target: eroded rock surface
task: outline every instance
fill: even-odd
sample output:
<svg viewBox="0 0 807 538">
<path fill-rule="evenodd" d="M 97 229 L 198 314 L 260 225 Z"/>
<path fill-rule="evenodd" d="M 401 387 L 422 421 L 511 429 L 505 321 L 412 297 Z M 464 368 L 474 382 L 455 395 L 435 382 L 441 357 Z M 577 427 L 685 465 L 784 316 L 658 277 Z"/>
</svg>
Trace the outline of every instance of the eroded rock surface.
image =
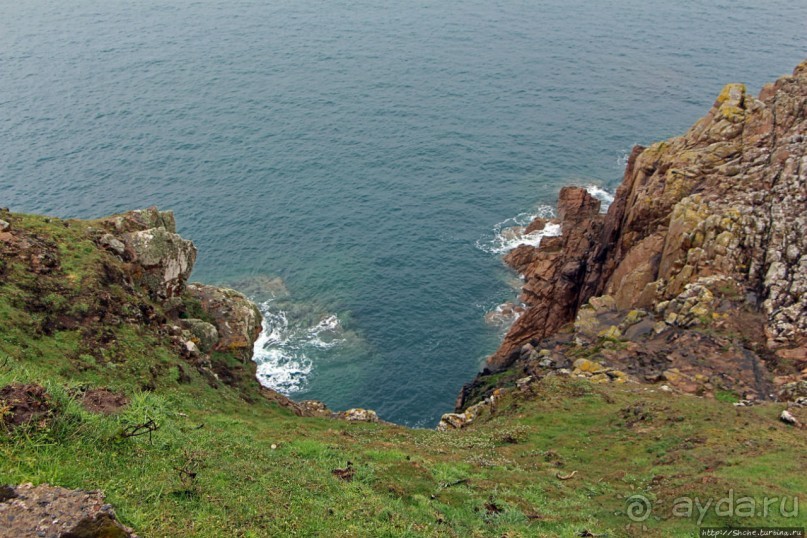
<svg viewBox="0 0 807 538">
<path fill-rule="evenodd" d="M 4 486 L 0 500 L 0 538 L 137 538 L 133 530 L 119 523 L 111 506 L 105 503 L 103 494 L 98 491 L 71 490 L 44 484 L 35 487 L 31 484 L 23 484 L 15 487 Z"/>
<path fill-rule="evenodd" d="M 261 330 L 262 315 L 256 305 L 240 292 L 230 289 L 195 283 L 188 285 L 187 290 L 191 297 L 199 300 L 203 309 L 211 319 L 217 334 L 217 341 L 212 344 L 212 348 L 218 350 L 226 350 L 234 353 L 244 362 L 250 361 L 252 355 L 253 345 Z M 210 339 L 203 338 L 205 347 L 212 342 L 212 331 L 210 331 Z M 201 328 L 196 322 L 195 330 L 200 332 Z"/>
<path fill-rule="evenodd" d="M 197 251 L 193 243 L 177 234 L 174 214 L 169 211 L 160 211 L 155 207 L 142 210 L 135 210 L 96 221 L 108 232 L 100 234 L 96 241 L 98 245 L 112 252 L 122 259 L 133 264 L 132 276 L 147 288 L 157 298 L 165 299 L 181 294 L 189 277 L 196 259 Z"/>
<path fill-rule="evenodd" d="M 807 135 L 807 62 L 800 64 L 792 74 L 764 87 L 757 98 L 748 94 L 743 84 L 727 84 L 706 116 L 682 136 L 632 151 L 622 182 L 606 215 L 599 214 L 599 203 L 582 188 L 566 187 L 560 192 L 557 221 L 562 225 L 562 236 L 545 238 L 539 247 L 522 246 L 509 253 L 505 260 L 525 277 L 521 298 L 528 310 L 512 325 L 499 350 L 488 360 L 488 371 L 497 371 L 536 359 L 524 353 L 524 345 L 557 351 L 541 342 L 575 321 L 576 345 L 602 346 L 603 342 L 624 342 L 616 366 L 644 378 L 653 372 L 632 367 L 644 360 L 654 363 L 660 381 L 673 377 L 685 391 L 713 391 L 725 386 L 760 397 L 769 397 L 778 387 L 807 377 Z M 642 312 L 642 320 L 623 326 L 629 312 Z M 709 384 L 722 374 L 736 376 L 733 383 Z M 595 312 L 605 296 L 610 303 L 606 312 Z M 652 359 L 667 354 L 673 361 Z"/>
<path fill-rule="evenodd" d="M 193 243 L 164 228 L 152 228 L 145 230 L 123 234 L 121 239 L 131 253 L 133 261 L 143 268 L 141 282 L 157 296 L 165 298 L 175 296 L 181 293 L 190 274 L 196 259 L 197 252 Z"/>
</svg>

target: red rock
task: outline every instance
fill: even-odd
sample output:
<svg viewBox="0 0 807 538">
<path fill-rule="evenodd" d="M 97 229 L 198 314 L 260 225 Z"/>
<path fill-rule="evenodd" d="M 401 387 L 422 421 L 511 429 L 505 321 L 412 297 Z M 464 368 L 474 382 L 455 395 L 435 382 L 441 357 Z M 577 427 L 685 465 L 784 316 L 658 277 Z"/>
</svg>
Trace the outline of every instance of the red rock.
<svg viewBox="0 0 807 538">
<path fill-rule="evenodd" d="M 606 216 L 599 215 L 599 202 L 581 188 L 567 187 L 561 190 L 557 209 L 563 235 L 543 240 L 539 247 L 520 247 L 510 252 L 504 260 L 525 277 L 521 299 L 530 308 L 514 323 L 497 352 L 488 361 L 492 371 L 511 365 L 523 343 L 551 335 L 572 320 L 589 298 L 606 293 L 614 296 L 620 309 L 652 306 L 656 302 L 674 299 L 690 283 L 711 275 L 725 275 L 760 298 L 765 330 L 772 346 L 798 348 L 807 343 L 807 295 L 797 291 L 807 288 L 807 274 L 803 271 L 807 241 L 807 186 L 800 165 L 807 156 L 807 60 L 790 75 L 763 89 L 758 99 L 746 95 L 744 85 L 728 84 L 709 112 L 684 135 L 646 148 L 634 147 L 622 181 Z"/>
</svg>

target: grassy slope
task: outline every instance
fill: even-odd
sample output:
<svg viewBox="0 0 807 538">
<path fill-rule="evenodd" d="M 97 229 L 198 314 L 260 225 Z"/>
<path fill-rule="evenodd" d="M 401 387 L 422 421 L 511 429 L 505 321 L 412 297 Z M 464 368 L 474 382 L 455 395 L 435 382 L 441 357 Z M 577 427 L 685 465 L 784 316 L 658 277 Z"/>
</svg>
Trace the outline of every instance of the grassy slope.
<svg viewBox="0 0 807 538">
<path fill-rule="evenodd" d="M 0 483 L 43 482 L 74 488 L 103 489 L 123 520 L 145 536 L 571 536 L 586 530 L 616 536 L 689 536 L 698 526 L 693 519 L 668 517 L 674 499 L 682 495 L 721 498 L 732 488 L 736 496 L 795 496 L 807 490 L 805 434 L 776 421 L 780 405 L 737 408 L 728 403 L 667 394 L 636 386 L 594 386 L 583 380 L 548 378 L 524 393 L 507 393 L 493 412 L 469 430 L 443 433 L 321 419 L 301 419 L 266 401 L 246 404 L 235 390 L 222 385 L 215 388 L 181 360 L 153 324 L 125 322 L 105 327 L 110 332 L 101 344 L 91 323 L 75 328 L 48 322 L 49 312 L 73 312 L 66 317 L 93 317 L 99 288 L 160 310 L 139 292 L 102 284 L 115 260 L 86 240 L 85 222 L 64 227 L 60 221 L 14 215 L 13 226 L 53 240 L 62 266 L 50 276 L 31 277 L 20 263 L 7 263 L 0 273 L 0 387 L 13 381 L 45 384 L 59 408 L 49 423 L 0 433 Z M 123 389 L 133 400 L 121 413 L 109 417 L 86 412 L 74 395 L 87 386 Z M 628 527 L 625 497 L 644 492 L 656 505 L 653 518 Z M 755 525 L 806 525 L 805 509 L 795 518 L 716 518 L 712 509 L 703 523 Z M 120 431 L 152 418 L 160 427 L 151 437 L 120 438 Z M 356 472 L 352 482 L 341 481 L 330 472 L 351 461 Z M 180 367 L 190 375 L 190 382 L 178 383 Z M 178 469 L 196 473 L 191 480 Z M 573 479 L 558 479 L 575 471 Z"/>
</svg>

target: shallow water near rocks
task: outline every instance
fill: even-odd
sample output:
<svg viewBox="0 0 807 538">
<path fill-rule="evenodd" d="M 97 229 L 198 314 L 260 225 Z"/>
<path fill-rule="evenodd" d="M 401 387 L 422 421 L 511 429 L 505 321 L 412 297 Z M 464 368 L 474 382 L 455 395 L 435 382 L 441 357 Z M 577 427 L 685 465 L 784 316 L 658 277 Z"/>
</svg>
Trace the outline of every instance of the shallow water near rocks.
<svg viewBox="0 0 807 538">
<path fill-rule="evenodd" d="M 215 283 L 241 283 L 263 306 L 268 325 L 258 351 L 262 381 L 300 398 L 318 398 L 337 409 L 360 406 L 376 409 L 384 420 L 431 427 L 499 341 L 502 328 L 485 324 L 485 313 L 515 297 L 511 276 L 498 257 L 515 243 L 500 232 L 553 205 L 559 187 L 573 183 L 614 190 L 632 145 L 678 135 L 704 114 L 726 82 L 745 81 L 753 92 L 795 66 L 807 51 L 807 3 L 778 0 L 703 3 L 619 0 L 606 7 L 579 0 L 503 3 L 477 1 L 405 3 L 213 0 L 169 2 L 77 0 L 68 4 L 0 1 L 0 204 L 13 210 L 71 217 L 93 217 L 154 204 L 175 210 L 181 232 L 201 249 L 194 279 Z"/>
</svg>

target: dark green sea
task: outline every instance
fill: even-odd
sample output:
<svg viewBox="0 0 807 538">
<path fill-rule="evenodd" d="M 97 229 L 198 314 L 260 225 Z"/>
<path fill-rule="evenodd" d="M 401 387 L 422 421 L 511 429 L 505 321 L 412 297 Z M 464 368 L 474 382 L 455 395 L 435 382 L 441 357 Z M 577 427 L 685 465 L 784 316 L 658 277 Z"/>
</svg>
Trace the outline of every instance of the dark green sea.
<svg viewBox="0 0 807 538">
<path fill-rule="evenodd" d="M 337 409 L 360 406 L 376 409 L 382 418 L 411 425 L 432 426 L 498 343 L 504 328 L 484 323 L 485 313 L 515 297 L 515 276 L 503 267 L 499 256 L 509 245 L 497 231 L 552 206 L 560 186 L 575 183 L 612 191 L 619 181 L 630 147 L 680 134 L 707 110 L 725 82 L 745 81 L 754 92 L 807 57 L 807 0 L 675 1 L 644 0 L 446 1 L 132 0 L 0 1 L 0 204 L 13 210 L 71 217 L 93 217 L 151 205 L 175 210 L 181 233 L 201 249 L 193 279 L 239 286 L 263 303 L 267 324 L 258 354 L 262 382 L 300 398 L 318 398 Z"/>
</svg>

